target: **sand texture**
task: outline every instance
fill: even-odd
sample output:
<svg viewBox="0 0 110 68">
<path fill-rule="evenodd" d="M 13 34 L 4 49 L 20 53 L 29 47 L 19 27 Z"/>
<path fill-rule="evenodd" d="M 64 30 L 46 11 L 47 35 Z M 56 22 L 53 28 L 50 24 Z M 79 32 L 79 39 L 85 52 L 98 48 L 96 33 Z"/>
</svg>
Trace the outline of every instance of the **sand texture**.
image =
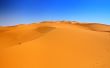
<svg viewBox="0 0 110 68">
<path fill-rule="evenodd" d="M 82 23 L 74 21 L 44 21 L 44 22 L 28 24 L 21 24 L 13 26 L 0 26 L 0 68 L 110 68 L 110 25 L 101 24 L 95 23 Z"/>
</svg>

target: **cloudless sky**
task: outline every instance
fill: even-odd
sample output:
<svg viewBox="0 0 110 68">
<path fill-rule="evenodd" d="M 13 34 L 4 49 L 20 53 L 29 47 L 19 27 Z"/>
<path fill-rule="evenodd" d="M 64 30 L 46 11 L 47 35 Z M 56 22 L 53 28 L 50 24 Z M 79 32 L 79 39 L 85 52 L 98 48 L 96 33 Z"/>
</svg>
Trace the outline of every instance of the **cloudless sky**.
<svg viewBox="0 0 110 68">
<path fill-rule="evenodd" d="M 55 20 L 68 20 L 72 21 L 76 20 L 74 21 L 89 22 L 97 22 L 101 23 L 110 24 L 110 0 L 0 0 L 0 25 L 12 25 L 24 23 L 24 24 L 26 23 L 30 23 L 42 21 Z"/>
</svg>

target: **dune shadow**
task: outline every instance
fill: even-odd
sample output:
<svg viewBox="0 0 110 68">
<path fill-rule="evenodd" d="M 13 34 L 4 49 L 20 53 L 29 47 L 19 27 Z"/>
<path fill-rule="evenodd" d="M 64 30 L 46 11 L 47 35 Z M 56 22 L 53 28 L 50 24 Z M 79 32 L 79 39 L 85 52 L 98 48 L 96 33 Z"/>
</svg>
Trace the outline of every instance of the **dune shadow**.
<svg viewBox="0 0 110 68">
<path fill-rule="evenodd" d="M 16 42 L 13 42 L 12 44 L 5 45 L 5 48 L 12 47 L 12 46 L 18 46 L 26 42 L 28 42 L 39 38 L 43 36 L 49 32 L 53 31 L 57 27 L 41 26 L 36 28 L 37 28 L 32 30 L 33 33 L 33 35 L 26 36 L 21 38 L 21 40 L 19 40 L 16 38 L 14 40 L 16 40 Z M 38 31 L 40 34 L 37 34 Z M 22 39 L 24 39 L 22 40 Z M 27 33 L 26 34 L 27 34 Z M 26 38 L 26 39 L 25 38 Z M 24 40 L 25 39 L 25 40 Z"/>
</svg>

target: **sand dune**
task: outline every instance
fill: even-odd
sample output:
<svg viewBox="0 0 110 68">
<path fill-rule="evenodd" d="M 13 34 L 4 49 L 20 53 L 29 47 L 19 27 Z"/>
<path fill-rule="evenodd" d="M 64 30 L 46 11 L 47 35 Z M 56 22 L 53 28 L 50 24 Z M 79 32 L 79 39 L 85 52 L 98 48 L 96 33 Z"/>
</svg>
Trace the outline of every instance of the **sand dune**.
<svg viewBox="0 0 110 68">
<path fill-rule="evenodd" d="M 109 25 L 94 23 L 82 23 L 74 21 L 45 21 L 45 22 L 29 24 L 24 24 L 13 26 L 8 26 L 0 27 L 0 68 L 110 68 L 110 27 Z"/>
</svg>

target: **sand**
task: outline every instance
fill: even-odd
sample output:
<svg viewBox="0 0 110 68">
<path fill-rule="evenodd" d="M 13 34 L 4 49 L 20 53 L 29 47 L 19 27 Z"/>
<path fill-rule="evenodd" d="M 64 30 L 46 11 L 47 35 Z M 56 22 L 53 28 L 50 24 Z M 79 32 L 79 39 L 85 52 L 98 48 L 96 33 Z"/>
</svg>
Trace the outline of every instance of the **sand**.
<svg viewBox="0 0 110 68">
<path fill-rule="evenodd" d="M 0 29 L 0 68 L 110 68 L 110 26 L 108 25 L 96 23 L 82 23 L 74 21 L 46 21 L 39 23 L 27 24 L 23 24 L 12 26 L 1 26 Z"/>
</svg>

